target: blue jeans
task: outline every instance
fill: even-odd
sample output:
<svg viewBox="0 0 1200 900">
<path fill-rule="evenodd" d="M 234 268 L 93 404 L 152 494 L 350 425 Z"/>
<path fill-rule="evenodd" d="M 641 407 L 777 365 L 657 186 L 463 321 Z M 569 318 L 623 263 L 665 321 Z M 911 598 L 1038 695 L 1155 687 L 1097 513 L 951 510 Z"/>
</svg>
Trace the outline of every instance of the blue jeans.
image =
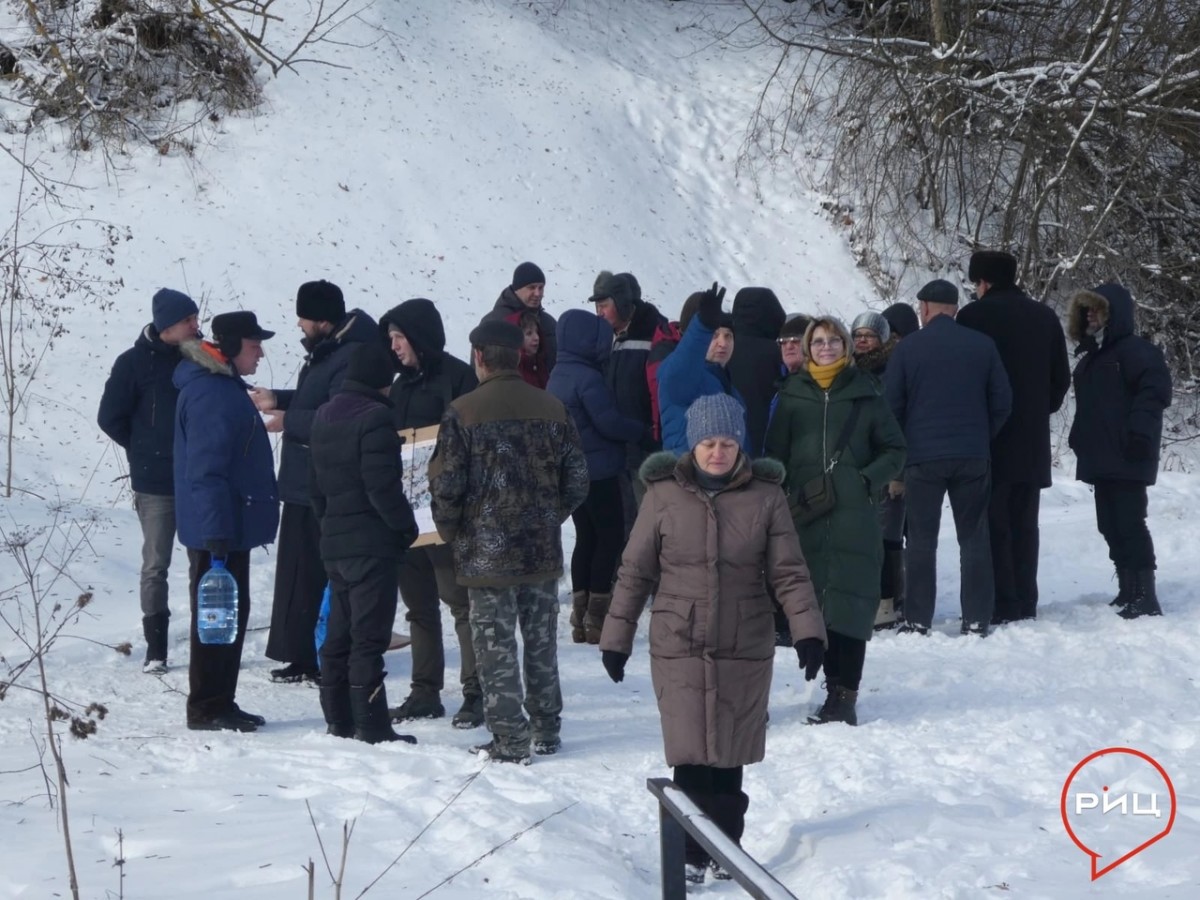
<svg viewBox="0 0 1200 900">
<path fill-rule="evenodd" d="M 134 505 L 143 533 L 142 563 L 140 585 L 140 602 L 143 616 L 152 616 L 169 612 L 167 579 L 176 533 L 175 500 L 173 495 L 162 495 L 134 492 Z"/>
</svg>

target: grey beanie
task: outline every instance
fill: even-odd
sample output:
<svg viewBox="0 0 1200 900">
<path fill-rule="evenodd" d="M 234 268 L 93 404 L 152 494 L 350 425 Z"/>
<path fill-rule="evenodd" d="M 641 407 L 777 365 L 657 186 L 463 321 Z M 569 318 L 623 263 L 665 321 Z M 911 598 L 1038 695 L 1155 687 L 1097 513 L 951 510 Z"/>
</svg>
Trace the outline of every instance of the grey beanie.
<svg viewBox="0 0 1200 900">
<path fill-rule="evenodd" d="M 703 440 L 718 436 L 734 438 L 740 446 L 744 444 L 746 431 L 745 409 L 741 403 L 730 395 L 721 393 L 701 396 L 691 404 L 686 413 L 687 428 L 686 433 L 689 448 L 693 448 Z"/>
<path fill-rule="evenodd" d="M 851 334 L 853 338 L 853 332 L 861 328 L 868 329 L 875 332 L 882 344 L 889 340 L 891 331 L 890 324 L 883 315 L 872 311 L 868 311 L 860 314 L 854 319 L 851 328 Z"/>
<path fill-rule="evenodd" d="M 159 333 L 193 315 L 198 315 L 199 310 L 195 302 L 187 295 L 179 291 L 167 288 L 162 288 L 155 293 L 152 300 L 152 315 L 154 328 Z"/>
</svg>

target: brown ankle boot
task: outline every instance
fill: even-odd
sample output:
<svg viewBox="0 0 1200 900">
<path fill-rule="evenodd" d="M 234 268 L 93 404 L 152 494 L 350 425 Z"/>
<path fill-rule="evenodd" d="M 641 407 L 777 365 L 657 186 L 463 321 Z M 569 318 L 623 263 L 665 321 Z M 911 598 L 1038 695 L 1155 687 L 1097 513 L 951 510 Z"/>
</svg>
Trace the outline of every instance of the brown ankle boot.
<svg viewBox="0 0 1200 900">
<path fill-rule="evenodd" d="M 574 591 L 572 595 L 572 612 L 570 618 L 570 623 L 572 627 L 572 643 L 585 643 L 587 639 L 585 625 L 585 621 L 589 605 L 589 593 L 585 591 Z"/>
<path fill-rule="evenodd" d="M 599 594 L 595 593 L 590 594 L 585 621 L 586 640 L 588 644 L 599 644 L 604 621 L 607 615 L 612 596 L 611 592 Z"/>
</svg>

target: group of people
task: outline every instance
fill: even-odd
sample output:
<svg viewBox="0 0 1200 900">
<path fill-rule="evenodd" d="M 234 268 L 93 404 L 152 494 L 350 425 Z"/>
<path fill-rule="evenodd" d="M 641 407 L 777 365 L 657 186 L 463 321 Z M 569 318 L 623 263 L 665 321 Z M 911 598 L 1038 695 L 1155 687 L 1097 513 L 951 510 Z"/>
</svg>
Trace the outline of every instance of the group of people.
<svg viewBox="0 0 1200 900">
<path fill-rule="evenodd" d="M 1071 386 L 1066 341 L 1057 315 L 1017 287 L 1017 261 L 1008 252 L 978 251 L 967 267 L 977 297 L 959 311 L 959 288 L 940 278 L 920 288 L 916 301 L 858 315 L 849 329 L 832 315 L 787 314 L 770 288 L 743 287 L 725 313 L 723 287 L 692 293 L 674 322 L 646 300 L 632 273 L 600 272 L 588 303 L 555 319 L 543 307 L 546 277 L 539 265 L 524 261 L 470 336 L 469 362 L 448 354 L 442 316 L 428 299 L 405 300 L 375 321 L 326 280 L 301 284 L 295 301 L 306 357 L 294 389 L 250 386 L 270 333 L 245 311 L 214 315 L 204 341 L 192 299 L 166 288 L 152 298 L 153 320 L 114 366 L 101 403 L 99 424 L 128 454 L 134 498 L 144 537 L 141 593 L 148 673 L 166 670 L 169 644 L 166 578 L 175 532 L 188 551 L 192 616 L 187 727 L 251 731 L 265 723 L 234 700 L 249 604 L 249 550 L 279 538 L 268 656 L 284 664 L 271 677 L 284 683 L 316 683 L 329 733 L 372 742 L 414 739 L 393 731 L 393 722 L 445 716 L 441 602 L 451 609 L 459 648 L 462 703 L 451 724 L 487 728 L 490 740 L 475 747 L 493 760 L 522 763 L 560 750 L 562 701 L 557 658 L 558 580 L 564 571 L 560 526 L 572 517 L 571 640 L 598 646 L 606 673 L 620 683 L 642 612 L 650 602 L 650 648 L 667 758 L 677 781 L 734 840 L 741 839 L 748 802 L 741 767 L 763 758 L 774 647 L 792 645 L 807 680 L 823 672 L 828 694 L 809 722 L 854 724 L 867 642 L 881 625 L 923 635 L 932 629 L 936 592 L 936 548 L 943 499 L 948 493 L 961 551 L 962 633 L 984 636 L 996 625 L 1037 616 L 1038 495 L 1050 482 L 1050 419 Z M 1158 615 L 1153 547 L 1146 524 L 1146 487 L 1154 482 L 1171 381 L 1160 350 L 1134 334 L 1134 300 L 1119 284 L 1105 284 L 1072 299 L 1067 330 L 1076 344 L 1076 414 L 1070 437 L 1081 479 L 1095 485 L 1097 521 L 1117 571 L 1121 616 Z M 195 625 L 197 583 L 214 559 L 223 559 L 240 587 L 239 630 L 232 646 L 201 644 Z M 435 535 L 421 541 L 401 468 L 402 430 L 439 426 L 427 478 Z M 412 636 L 412 690 L 397 707 L 387 706 L 384 665 L 399 592 Z M 327 584 L 331 605 L 319 656 L 312 634 Z M 689 840 L 689 878 L 701 881 L 711 861 Z M 270 433 L 281 434 L 281 466 L 275 475 Z"/>
</svg>

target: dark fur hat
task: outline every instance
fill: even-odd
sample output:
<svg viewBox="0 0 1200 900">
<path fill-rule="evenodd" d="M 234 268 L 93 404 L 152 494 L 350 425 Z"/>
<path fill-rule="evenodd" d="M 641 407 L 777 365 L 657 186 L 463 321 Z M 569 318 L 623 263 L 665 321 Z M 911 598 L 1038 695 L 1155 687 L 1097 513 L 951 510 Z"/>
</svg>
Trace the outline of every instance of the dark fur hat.
<svg viewBox="0 0 1200 900">
<path fill-rule="evenodd" d="M 970 258 L 968 270 L 968 280 L 973 283 L 984 281 L 997 288 L 1008 288 L 1016 285 L 1017 260 L 1012 254 L 1002 251 L 976 251 Z"/>
</svg>

